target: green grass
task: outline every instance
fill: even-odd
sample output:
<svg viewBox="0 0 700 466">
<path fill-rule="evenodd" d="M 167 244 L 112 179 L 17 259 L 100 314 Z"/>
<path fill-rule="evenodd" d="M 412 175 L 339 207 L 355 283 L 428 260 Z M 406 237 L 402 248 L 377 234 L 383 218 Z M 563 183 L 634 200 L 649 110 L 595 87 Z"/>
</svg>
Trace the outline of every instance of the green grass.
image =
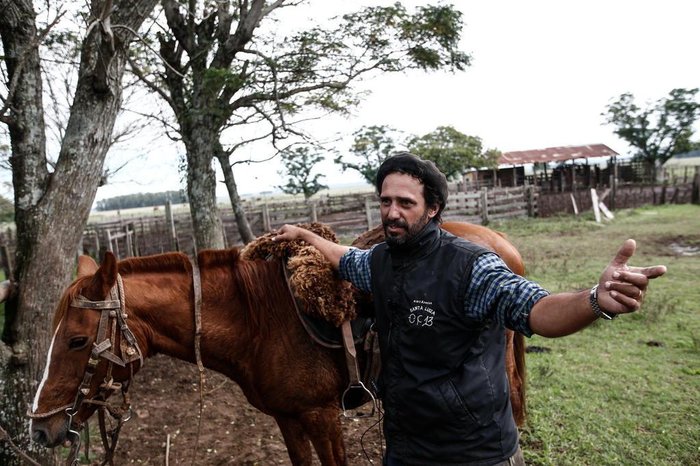
<svg viewBox="0 0 700 466">
<path fill-rule="evenodd" d="M 637 251 L 630 265 L 668 265 L 668 274 L 652 282 L 642 310 L 610 322 L 599 321 L 575 335 L 558 339 L 532 337 L 527 344 L 548 347 L 551 353 L 528 353 L 528 423 L 522 431 L 522 442 L 527 465 L 677 465 L 700 464 L 700 269 L 700 255 L 682 256 L 675 253 L 671 244 L 700 247 L 700 206 L 682 205 L 641 208 L 616 212 L 615 220 L 599 225 L 590 216 L 503 222 L 490 226 L 506 233 L 523 255 L 528 271 L 528 276 L 554 292 L 586 288 L 591 286 L 624 240 L 630 237 L 637 240 Z"/>
</svg>

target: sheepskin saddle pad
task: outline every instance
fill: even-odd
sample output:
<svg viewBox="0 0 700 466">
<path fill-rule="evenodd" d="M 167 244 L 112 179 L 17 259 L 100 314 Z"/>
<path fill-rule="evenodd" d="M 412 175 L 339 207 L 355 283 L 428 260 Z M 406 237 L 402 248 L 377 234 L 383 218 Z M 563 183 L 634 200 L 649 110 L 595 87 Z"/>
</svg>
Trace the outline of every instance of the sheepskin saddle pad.
<svg viewBox="0 0 700 466">
<path fill-rule="evenodd" d="M 348 282 L 341 280 L 329 261 L 314 247 L 301 240 L 287 241 L 273 241 L 274 233 L 267 233 L 245 246 L 241 252 L 241 257 L 245 260 L 269 260 L 270 257 L 285 260 L 291 288 L 297 300 L 301 312 L 328 322 L 338 327 L 346 320 L 355 318 L 356 314 L 352 287 Z M 324 238 L 337 243 L 336 235 L 327 225 L 316 223 L 296 225 L 314 232 Z"/>
</svg>

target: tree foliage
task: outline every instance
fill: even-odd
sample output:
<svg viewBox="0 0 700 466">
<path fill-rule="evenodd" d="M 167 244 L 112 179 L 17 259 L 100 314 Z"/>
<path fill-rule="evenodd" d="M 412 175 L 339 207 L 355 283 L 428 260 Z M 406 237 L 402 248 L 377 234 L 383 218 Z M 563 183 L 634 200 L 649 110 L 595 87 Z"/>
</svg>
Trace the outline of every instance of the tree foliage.
<svg viewBox="0 0 700 466">
<path fill-rule="evenodd" d="M 164 205 L 169 201 L 176 203 L 183 203 L 187 202 L 187 195 L 182 191 L 164 191 L 166 192 L 148 193 L 138 193 L 114 197 L 101 200 L 96 203 L 96 210 L 101 211 L 145 207 L 160 206 Z"/>
<path fill-rule="evenodd" d="M 324 156 L 317 152 L 313 152 L 309 147 L 296 147 L 298 148 L 282 151 L 281 156 L 287 178 L 286 184 L 278 187 L 285 193 L 294 195 L 299 194 L 303 194 L 306 200 L 321 190 L 329 187 L 318 180 L 326 176 L 319 173 L 312 175 L 313 170 L 318 163 L 324 160 Z"/>
<path fill-rule="evenodd" d="M 460 71 L 469 65 L 470 56 L 458 49 L 462 25 L 461 13 L 451 5 L 421 6 L 410 12 L 399 2 L 387 7 L 367 7 L 329 22 L 327 26 L 312 25 L 279 37 L 275 20 L 285 21 L 283 7 L 296 7 L 300 2 L 281 0 L 270 2 L 255 0 L 206 3 L 163 0 L 163 16 L 168 24 L 158 26 L 157 40 L 163 62 L 145 55 L 132 61 L 133 70 L 150 89 L 163 97 L 175 116 L 176 124 L 165 123 L 186 146 L 188 191 L 198 247 L 210 247 L 214 234 L 200 234 L 199 229 L 218 229 L 211 158 L 216 157 L 222 168 L 240 230 L 245 229 L 245 216 L 240 206 L 232 167 L 251 160 L 249 156 L 234 159 L 241 148 L 253 142 L 265 140 L 271 143 L 261 158 L 272 156 L 301 139 L 314 139 L 299 125 L 310 117 L 330 113 L 347 113 L 360 99 L 352 85 L 364 77 L 410 69 Z M 241 230 L 244 241 L 248 235 Z"/>
<path fill-rule="evenodd" d="M 669 95 L 643 107 L 636 105 L 634 96 L 630 93 L 621 94 L 614 102 L 609 104 L 603 114 L 606 123 L 615 126 L 614 133 L 627 142 L 636 150 L 635 156 L 651 165 L 663 163 L 675 154 L 691 150 L 695 143 L 691 141 L 694 132 L 693 126 L 700 115 L 700 105 L 695 98 L 699 88 L 689 89 L 676 88 L 670 91 Z"/>
<path fill-rule="evenodd" d="M 398 147 L 396 139 L 399 135 L 398 131 L 386 125 L 372 125 L 363 127 L 353 134 L 354 138 L 350 151 L 351 157 L 340 155 L 336 156 L 334 162 L 340 165 L 343 172 L 347 170 L 354 170 L 361 174 L 369 184 L 374 185 L 378 168 L 384 160 L 396 152 Z"/>
<path fill-rule="evenodd" d="M 500 153 L 494 150 L 484 152 L 482 141 L 479 137 L 467 135 L 450 126 L 441 126 L 432 132 L 418 137 L 413 137 L 408 144 L 409 151 L 425 159 L 433 161 L 448 179 L 459 178 L 466 169 L 471 168 L 493 167 L 497 165 L 497 161 Z"/>
<path fill-rule="evenodd" d="M 442 126 L 430 133 L 420 136 L 409 136 L 406 143 L 396 142 L 400 132 L 386 125 L 364 127 L 354 133 L 355 137 L 350 151 L 353 157 L 351 161 L 347 156 L 339 155 L 334 159 L 335 163 L 340 164 L 343 170 L 351 169 L 360 173 L 371 184 L 375 183 L 377 171 L 382 162 L 405 146 L 408 151 L 425 159 L 433 161 L 448 179 L 459 178 L 467 168 L 497 167 L 501 152 L 495 149 L 484 150 L 480 137 L 466 135 L 450 126 Z"/>
</svg>

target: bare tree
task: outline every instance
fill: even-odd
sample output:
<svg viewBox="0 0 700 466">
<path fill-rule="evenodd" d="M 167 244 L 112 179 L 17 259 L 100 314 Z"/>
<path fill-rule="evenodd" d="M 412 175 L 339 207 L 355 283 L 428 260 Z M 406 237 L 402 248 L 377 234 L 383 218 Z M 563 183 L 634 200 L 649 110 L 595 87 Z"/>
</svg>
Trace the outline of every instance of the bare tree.
<svg viewBox="0 0 700 466">
<path fill-rule="evenodd" d="M 18 240 L 14 271 L 15 291 L 7 303 L 2 339 L 10 348 L 11 354 L 0 375 L 0 420 L 18 444 L 28 449 L 25 414 L 39 378 L 48 347 L 52 312 L 71 276 L 78 245 L 102 174 L 103 165 L 122 97 L 122 81 L 128 48 L 142 22 L 155 6 L 156 0 L 126 0 L 115 6 L 109 1 L 91 1 L 84 26 L 84 38 L 80 47 L 80 63 L 74 98 L 55 164 L 50 164 L 47 155 L 40 48 L 45 30 L 38 30 L 36 9 L 31 0 L 0 0 L 0 34 L 2 41 L 6 87 L 0 119 L 9 128 L 16 223 Z M 20 460 L 0 444 L 0 464 L 17 464 Z M 51 463 L 51 457 L 45 456 L 43 464 Z"/>
</svg>

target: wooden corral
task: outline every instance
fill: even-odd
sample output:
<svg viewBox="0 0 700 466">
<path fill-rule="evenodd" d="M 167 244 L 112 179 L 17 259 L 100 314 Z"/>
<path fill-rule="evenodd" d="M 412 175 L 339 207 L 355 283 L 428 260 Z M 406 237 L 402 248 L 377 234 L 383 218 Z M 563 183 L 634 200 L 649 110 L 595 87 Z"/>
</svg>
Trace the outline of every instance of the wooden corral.
<svg viewBox="0 0 700 466">
<path fill-rule="evenodd" d="M 193 231 L 188 208 L 175 212 L 168 206 L 137 217 L 121 214 L 108 220 L 90 222 L 85 230 L 79 252 L 99 258 L 109 249 L 121 258 L 157 254 L 170 251 L 181 251 L 191 255 L 194 251 Z M 329 225 L 341 239 L 353 239 L 363 232 L 379 224 L 380 218 L 376 194 L 368 191 L 342 195 L 327 195 L 308 201 L 301 199 L 274 200 L 262 198 L 245 200 L 244 208 L 254 233 L 259 235 L 288 223 L 322 222 Z M 463 221 L 485 225 L 494 220 L 516 217 L 545 217 L 562 213 L 569 214 L 574 213 L 572 196 L 580 213 L 592 208 L 590 189 L 560 193 L 543 193 L 535 186 L 521 186 L 516 188 L 484 189 L 451 193 L 442 216 L 445 221 Z M 619 187 L 613 205 L 612 194 L 605 188 L 598 189 L 598 194 L 609 208 L 631 208 L 649 204 L 692 203 L 693 183 L 671 185 L 627 185 Z M 14 257 L 15 239 L 13 229 L 0 233 L 0 264 L 7 275 L 11 270 L 10 258 Z M 242 245 L 231 209 L 222 209 L 221 214 L 227 247 Z"/>
<path fill-rule="evenodd" d="M 656 185 L 627 185 L 618 187 L 613 201 L 610 189 L 601 189 L 598 193 L 609 207 L 619 209 L 640 207 L 645 205 L 668 204 L 683 204 L 692 202 L 693 183 L 686 183 L 672 186 Z M 592 207 L 591 191 L 583 189 L 575 192 L 553 193 L 541 194 L 538 199 L 538 216 L 545 217 L 561 214 L 574 214 L 574 209 L 574 199 L 579 212 L 589 211 Z"/>
<path fill-rule="evenodd" d="M 330 226 L 340 238 L 352 238 L 381 223 L 376 194 L 371 190 L 347 195 L 325 196 L 307 201 L 302 199 L 272 200 L 261 199 L 245 201 L 243 206 L 254 234 L 259 235 L 288 223 L 322 222 Z M 108 222 L 90 223 L 86 229 L 83 239 L 83 252 L 100 258 L 107 249 L 122 258 L 134 255 L 147 255 L 177 250 L 190 254 L 194 252 L 193 230 L 188 211 L 173 214 L 171 209 L 166 207 L 164 215 L 160 214 L 161 210 L 152 215 L 135 218 L 123 218 Z M 491 220 L 537 214 L 537 194 L 534 189 L 520 187 L 467 192 L 451 193 L 443 216 L 444 220 L 459 220 L 486 225 Z M 238 246 L 241 242 L 232 209 L 221 209 L 226 246 Z"/>
</svg>

